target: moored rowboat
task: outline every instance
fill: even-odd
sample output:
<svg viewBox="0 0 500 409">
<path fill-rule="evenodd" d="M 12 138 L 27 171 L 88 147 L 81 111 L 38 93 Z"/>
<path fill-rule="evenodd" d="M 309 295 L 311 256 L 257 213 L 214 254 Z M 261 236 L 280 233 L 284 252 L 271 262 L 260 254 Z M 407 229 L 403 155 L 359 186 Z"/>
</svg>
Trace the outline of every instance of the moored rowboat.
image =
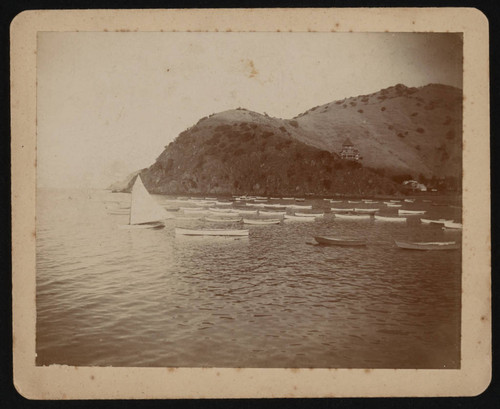
<svg viewBox="0 0 500 409">
<path fill-rule="evenodd" d="M 244 224 L 259 225 L 265 225 L 278 224 L 282 221 L 279 219 L 245 219 L 244 217 L 243 222 Z"/>
<path fill-rule="evenodd" d="M 371 209 L 363 208 L 354 208 L 354 211 L 360 213 L 374 213 L 379 211 L 381 209 L 377 208 L 369 208 Z"/>
<path fill-rule="evenodd" d="M 259 214 L 262 216 L 284 216 L 286 213 L 286 211 L 259 211 Z"/>
<path fill-rule="evenodd" d="M 337 238 L 321 236 L 315 236 L 314 239 L 320 244 L 326 245 L 349 246 L 364 246 L 366 245 L 366 241 L 362 239 Z"/>
<path fill-rule="evenodd" d="M 314 222 L 316 218 L 312 217 L 305 217 L 289 215 L 284 215 L 285 222 L 286 221 L 297 221 L 310 222 Z"/>
<path fill-rule="evenodd" d="M 452 250 L 459 249 L 460 245 L 454 241 L 452 242 L 412 242 L 394 241 L 399 248 L 411 250 Z"/>
<path fill-rule="evenodd" d="M 323 217 L 324 215 L 324 213 L 305 213 L 295 212 L 295 215 L 301 217 Z"/>
<path fill-rule="evenodd" d="M 334 212 L 353 212 L 354 210 L 354 208 L 331 208 L 331 211 Z"/>
<path fill-rule="evenodd" d="M 220 229 L 193 229 L 175 228 L 175 235 L 202 236 L 249 236 L 249 231 L 240 229 L 236 230 Z"/>
<path fill-rule="evenodd" d="M 372 217 L 369 215 L 355 215 L 339 214 L 335 214 L 335 218 L 343 219 L 348 220 L 368 220 Z"/>
<path fill-rule="evenodd" d="M 225 218 L 227 217 L 221 218 L 213 218 L 207 217 L 206 216 L 205 221 L 211 222 L 228 223 L 238 222 L 242 220 L 241 219 L 240 217 L 234 218 Z"/>
<path fill-rule="evenodd" d="M 406 217 L 392 217 L 375 215 L 374 218 L 378 221 L 397 222 L 406 222 Z"/>
<path fill-rule="evenodd" d="M 417 215 L 424 214 L 427 212 L 423 210 L 405 210 L 399 209 L 398 212 L 398 214 L 403 215 Z"/>
<path fill-rule="evenodd" d="M 444 223 L 444 229 L 453 229 L 457 230 L 462 229 L 462 225 L 461 223 L 457 223 L 449 221 L 448 221 Z"/>
<path fill-rule="evenodd" d="M 285 206 L 292 209 L 312 209 L 312 205 L 288 205 L 290 206 Z"/>
<path fill-rule="evenodd" d="M 452 220 L 441 219 L 437 220 L 428 219 L 420 218 L 421 222 L 425 224 L 434 224 L 444 226 L 445 224 L 445 222 L 452 222 Z"/>
</svg>

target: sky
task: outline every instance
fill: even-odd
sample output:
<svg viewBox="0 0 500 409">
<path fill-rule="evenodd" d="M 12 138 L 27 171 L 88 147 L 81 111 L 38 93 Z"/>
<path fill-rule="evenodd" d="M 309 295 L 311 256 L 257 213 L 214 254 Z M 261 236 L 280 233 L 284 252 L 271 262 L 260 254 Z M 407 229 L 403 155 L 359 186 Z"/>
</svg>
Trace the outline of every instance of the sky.
<svg viewBox="0 0 500 409">
<path fill-rule="evenodd" d="M 37 181 L 38 187 L 104 188 L 134 171 L 151 165 L 167 145 L 181 132 L 206 115 L 240 107 L 279 118 L 291 118 L 315 106 L 348 97 L 371 93 L 399 83 L 417 87 L 437 82 L 462 88 L 462 44 L 460 35 L 440 33 L 292 33 L 98 32 L 43 32 L 38 34 L 37 59 Z"/>
</svg>

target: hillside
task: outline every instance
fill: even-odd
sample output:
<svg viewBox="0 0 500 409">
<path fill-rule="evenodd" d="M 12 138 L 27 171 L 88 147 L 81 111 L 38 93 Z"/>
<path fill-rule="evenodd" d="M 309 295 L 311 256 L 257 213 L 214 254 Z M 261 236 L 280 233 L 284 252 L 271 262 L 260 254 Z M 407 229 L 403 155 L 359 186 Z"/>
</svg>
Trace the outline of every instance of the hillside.
<svg viewBox="0 0 500 409">
<path fill-rule="evenodd" d="M 462 91 L 456 88 L 437 84 L 432 84 L 419 88 L 409 88 L 399 84 L 373 94 L 354 97 L 316 107 L 294 118 L 297 127 L 296 138 L 308 144 L 334 152 L 339 151 L 344 140 L 348 137 L 361 153 L 363 165 L 375 168 L 386 168 L 402 173 L 408 173 L 416 177 L 420 174 L 430 177 L 456 176 L 460 174 L 461 168 L 462 100 Z"/>
<path fill-rule="evenodd" d="M 140 172 L 149 191 L 156 193 L 195 193 L 293 195 L 310 193 L 327 195 L 333 193 L 361 194 L 394 194 L 402 191 L 401 185 L 394 182 L 398 175 L 410 175 L 414 178 L 440 178 L 453 176 L 459 181 L 461 168 L 462 91 L 456 88 L 435 84 L 419 88 L 409 88 L 399 84 L 373 94 L 354 97 L 315 107 L 291 119 L 275 118 L 240 108 L 219 113 L 200 119 L 195 125 L 183 132 L 167 146 L 151 167 Z M 351 140 L 362 156 L 360 163 L 340 160 L 339 153 L 346 138 Z M 125 190 L 129 190 L 135 174 L 120 186 Z"/>
<path fill-rule="evenodd" d="M 327 194 L 333 191 L 341 193 L 395 193 L 400 189 L 396 184 L 355 163 L 343 162 L 337 154 L 311 146 L 297 140 L 287 128 L 293 128 L 284 120 L 273 118 L 243 109 L 237 109 L 216 114 L 200 120 L 196 125 L 180 134 L 176 140 L 167 146 L 155 163 L 141 175 L 149 191 L 157 193 L 242 193 L 289 195 L 310 193 Z"/>
</svg>

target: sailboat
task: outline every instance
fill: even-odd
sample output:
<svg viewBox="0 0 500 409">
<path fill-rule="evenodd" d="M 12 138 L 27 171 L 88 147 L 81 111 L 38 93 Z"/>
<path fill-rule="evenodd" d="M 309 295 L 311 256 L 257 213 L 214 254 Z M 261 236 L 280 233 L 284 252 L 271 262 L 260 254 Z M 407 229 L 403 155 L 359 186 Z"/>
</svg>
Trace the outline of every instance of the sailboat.
<svg viewBox="0 0 500 409">
<path fill-rule="evenodd" d="M 132 189 L 130 211 L 129 224 L 120 226 L 122 228 L 127 229 L 146 228 L 159 229 L 164 227 L 163 220 L 168 219 L 173 217 L 161 206 L 153 199 L 145 187 L 139 174 L 138 175 Z"/>
</svg>

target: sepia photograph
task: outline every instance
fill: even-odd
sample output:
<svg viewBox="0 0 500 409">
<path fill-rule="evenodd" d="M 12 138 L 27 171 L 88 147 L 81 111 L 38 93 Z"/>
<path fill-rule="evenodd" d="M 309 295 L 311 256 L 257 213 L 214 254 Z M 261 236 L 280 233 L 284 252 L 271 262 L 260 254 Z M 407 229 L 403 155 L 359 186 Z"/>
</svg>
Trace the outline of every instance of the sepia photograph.
<svg viewBox="0 0 500 409">
<path fill-rule="evenodd" d="M 435 368 L 460 367 L 461 231 L 462 37 L 454 33 L 103 33 L 39 33 L 37 56 L 37 365 L 64 364 L 89 366 Z"/>
<path fill-rule="evenodd" d="M 36 34 L 36 83 L 35 290 L 34 367 L 44 369 L 67 367 L 140 368 L 395 369 L 459 371 L 463 368 L 464 240 L 464 33 L 459 31 L 348 31 L 338 23 L 328 31 L 151 30 L 39 30 Z"/>
</svg>

